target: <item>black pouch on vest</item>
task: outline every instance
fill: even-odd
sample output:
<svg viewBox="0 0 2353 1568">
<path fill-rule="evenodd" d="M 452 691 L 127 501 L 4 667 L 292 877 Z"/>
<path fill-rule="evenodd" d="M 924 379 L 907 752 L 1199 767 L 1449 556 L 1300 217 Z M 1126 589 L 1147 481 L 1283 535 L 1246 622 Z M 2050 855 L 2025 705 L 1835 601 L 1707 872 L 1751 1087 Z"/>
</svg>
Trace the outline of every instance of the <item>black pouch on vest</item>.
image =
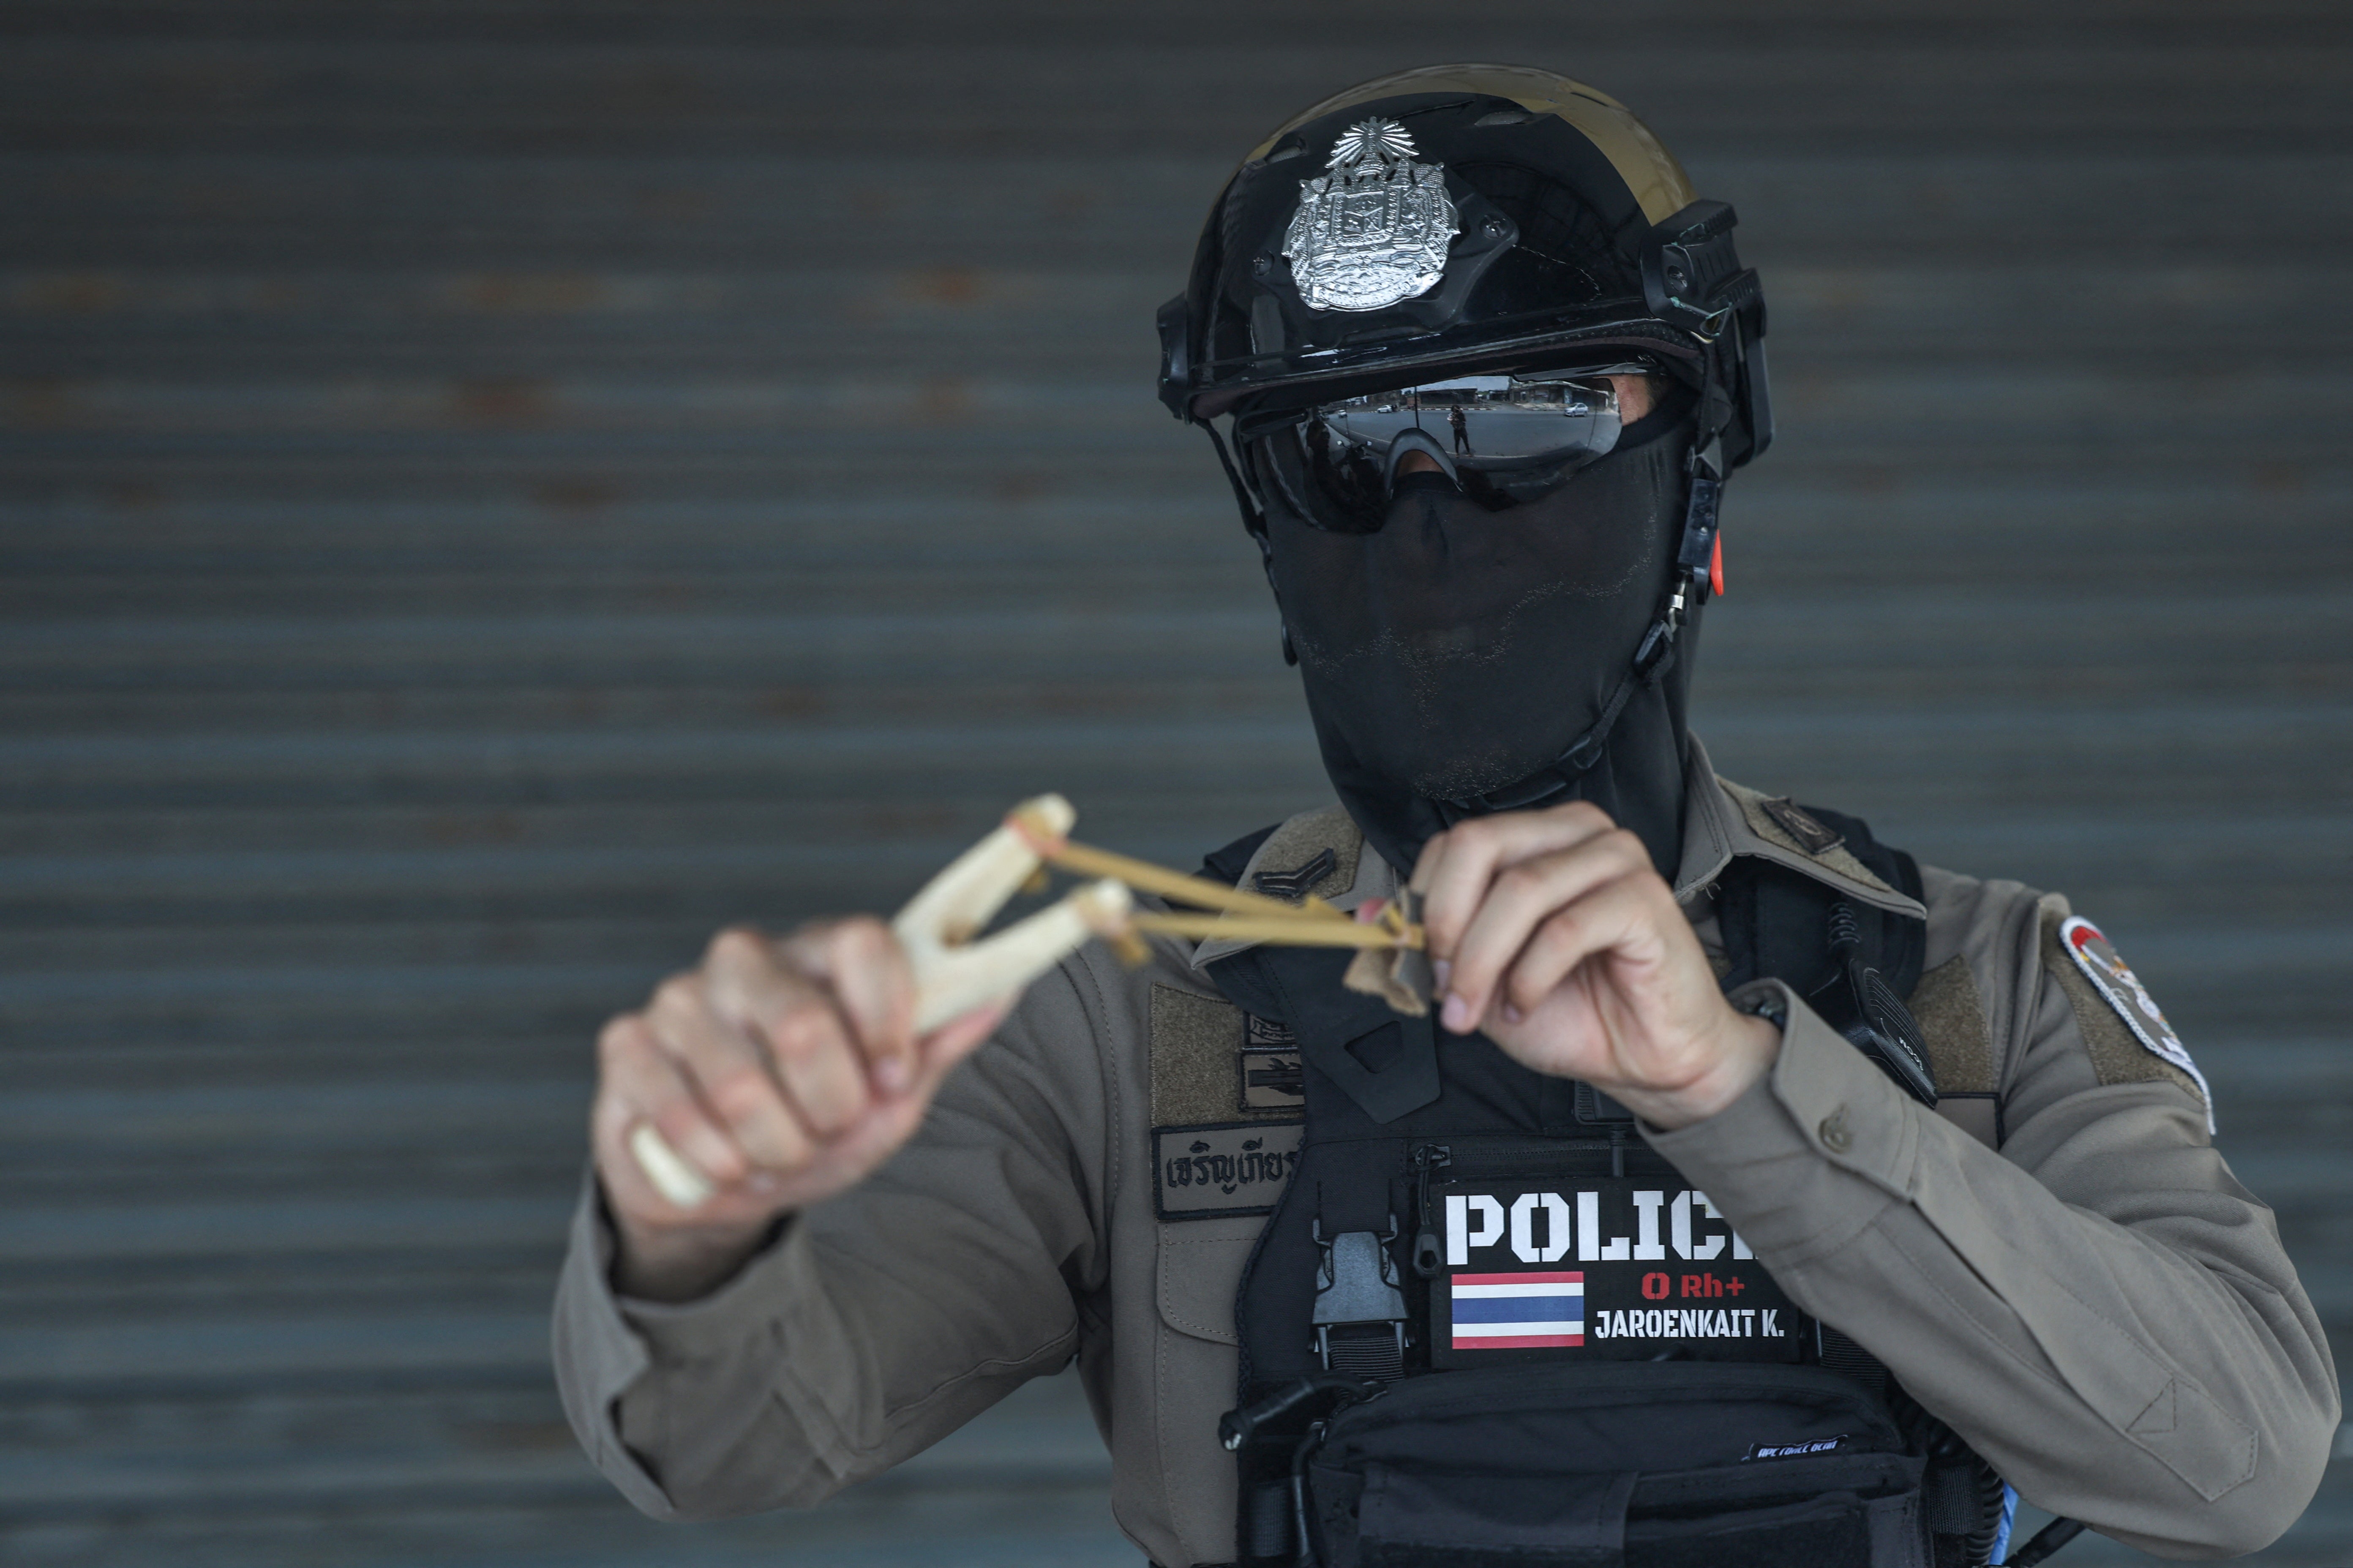
<svg viewBox="0 0 2353 1568">
<path fill-rule="evenodd" d="M 1883 1405 L 1852 1381 L 1817 1368 L 1776 1365 L 1599 1363 L 1504 1367 L 1409 1379 L 1335 1415 L 1299 1457 L 1302 1503 L 1321 1568 L 1927 1568 L 1930 1549 L 1920 1505 L 1922 1468 Z"/>
</svg>

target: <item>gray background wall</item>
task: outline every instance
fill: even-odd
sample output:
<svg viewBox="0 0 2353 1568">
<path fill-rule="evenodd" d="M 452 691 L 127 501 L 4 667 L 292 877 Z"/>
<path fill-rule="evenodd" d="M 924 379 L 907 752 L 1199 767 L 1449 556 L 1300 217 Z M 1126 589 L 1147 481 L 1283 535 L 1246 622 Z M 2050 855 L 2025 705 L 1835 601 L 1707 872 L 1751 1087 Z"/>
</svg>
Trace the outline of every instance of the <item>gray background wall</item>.
<svg viewBox="0 0 2353 1568">
<path fill-rule="evenodd" d="M 1176 861 L 1318 799 L 1318 773 L 1253 561 L 1204 445 L 1151 401 L 1152 309 L 1177 287 L 1198 219 L 1234 155 L 1293 107 L 1381 69 L 1453 56 L 1551 65 L 1628 99 L 1744 216 L 1743 247 L 1768 280 L 1783 439 L 1730 498 L 1729 578 L 1703 661 L 1704 731 L 1734 777 L 1859 813 L 1927 858 L 2066 889 L 2119 940 L 2211 1072 L 2232 1162 L 2274 1203 L 2340 1345 L 2353 1322 L 2347 788 L 2353 780 L 2353 21 L 2336 0 L 1706 4 L 837 4 L 9 0 L 0 5 L 0 1561 L 14 1563 L 1109 1563 L 1130 1560 L 1107 1521 L 1103 1466 L 1067 1379 L 1049 1382 L 903 1473 L 816 1514 L 681 1530 L 638 1521 L 586 1469 L 561 1425 L 544 1366 L 543 1310 L 581 1159 L 591 1033 L 726 921 L 888 906 L 1021 795 L 1063 789 L 1094 840 Z M 2353 1562 L 2353 1466 L 2344 1465 L 2272 1563 Z M 2142 1561 L 2088 1542 L 2062 1562 Z"/>
</svg>

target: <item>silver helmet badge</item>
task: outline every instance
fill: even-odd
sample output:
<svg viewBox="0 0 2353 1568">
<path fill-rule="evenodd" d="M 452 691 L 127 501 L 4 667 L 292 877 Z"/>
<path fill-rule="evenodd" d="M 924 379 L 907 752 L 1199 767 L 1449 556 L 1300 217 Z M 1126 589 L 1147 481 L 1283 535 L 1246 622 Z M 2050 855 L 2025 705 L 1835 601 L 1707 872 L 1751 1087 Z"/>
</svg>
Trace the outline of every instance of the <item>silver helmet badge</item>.
<svg viewBox="0 0 2353 1568">
<path fill-rule="evenodd" d="M 1456 207 L 1446 192 L 1442 164 L 1415 163 L 1413 139 L 1398 121 L 1377 117 L 1356 124 L 1339 138 L 1323 175 L 1303 182 L 1299 205 L 1284 237 L 1282 253 L 1291 262 L 1301 294 L 1311 309 L 1356 311 L 1377 310 L 1430 291 L 1442 277 L 1451 242 L 1460 230 Z"/>
</svg>

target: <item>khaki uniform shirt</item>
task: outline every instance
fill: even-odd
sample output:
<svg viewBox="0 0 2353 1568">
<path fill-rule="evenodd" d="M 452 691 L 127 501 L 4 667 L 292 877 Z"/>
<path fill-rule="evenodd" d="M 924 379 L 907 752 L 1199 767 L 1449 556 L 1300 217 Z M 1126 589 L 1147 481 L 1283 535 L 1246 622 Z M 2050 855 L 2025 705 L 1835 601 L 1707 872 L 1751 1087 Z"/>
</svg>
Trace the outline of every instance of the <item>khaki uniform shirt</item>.
<svg viewBox="0 0 2353 1568">
<path fill-rule="evenodd" d="M 1935 1111 L 1915 1102 L 1787 990 L 1784 1045 L 1768 1076 L 1714 1119 L 1648 1140 L 1720 1209 L 1797 1303 L 1865 1346 L 2037 1505 L 2166 1556 L 2225 1556 L 2258 1548 L 2291 1524 L 2316 1490 L 2338 1417 L 2338 1387 L 2319 1324 L 2263 1205 L 2210 1145 L 2207 1108 L 2189 1076 L 2145 1047 L 2059 948 L 2060 897 L 1927 869 L 1926 972 L 1912 998 L 1946 1099 Z M 1032 987 L 996 1039 L 950 1079 L 918 1136 L 862 1186 L 797 1216 L 730 1281 L 697 1301 L 671 1306 L 618 1298 L 609 1283 L 610 1233 L 592 1185 L 579 1210 L 555 1307 L 554 1355 L 567 1413 L 591 1458 L 640 1510 L 659 1517 L 707 1517 L 815 1502 L 923 1450 L 1028 1379 L 1077 1363 L 1113 1460 L 1113 1512 L 1129 1538 L 1165 1568 L 1231 1560 L 1235 1478 L 1215 1426 L 1237 1394 L 1236 1288 L 1262 1216 L 1160 1217 L 1268 1202 L 1283 1166 L 1263 1157 L 1219 1173 L 1218 1194 L 1175 1186 L 1155 1137 L 1181 1154 L 1201 1126 L 1246 1122 L 1266 1150 L 1296 1145 L 1296 1110 L 1241 1106 L 1243 1021 L 1198 966 L 1234 946 L 1162 944 L 1135 970 L 1091 946 Z M 1735 854 L 1759 856 L 1814 877 L 1853 900 L 1919 911 L 1786 807 L 1712 775 L 1696 747 L 1677 895 L 1717 961 L 1710 886 Z M 1314 889 L 1345 908 L 1390 893 L 1395 879 L 1336 807 L 1284 823 L 1246 871 L 1297 868 L 1330 848 L 1333 865 Z"/>
</svg>

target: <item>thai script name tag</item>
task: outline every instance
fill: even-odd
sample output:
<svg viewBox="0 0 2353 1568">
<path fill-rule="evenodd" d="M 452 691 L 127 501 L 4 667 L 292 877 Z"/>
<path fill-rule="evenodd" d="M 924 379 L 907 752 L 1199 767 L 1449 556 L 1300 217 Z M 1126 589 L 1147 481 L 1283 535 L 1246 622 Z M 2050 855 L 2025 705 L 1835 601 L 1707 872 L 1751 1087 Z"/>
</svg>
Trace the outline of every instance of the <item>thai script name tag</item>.
<svg viewBox="0 0 2353 1568">
<path fill-rule="evenodd" d="M 1271 1213 L 1297 1163 L 1304 1127 L 1301 1121 L 1261 1121 L 1158 1128 L 1154 1131 L 1155 1207 L 1161 1220 L 1198 1219 Z"/>
</svg>

